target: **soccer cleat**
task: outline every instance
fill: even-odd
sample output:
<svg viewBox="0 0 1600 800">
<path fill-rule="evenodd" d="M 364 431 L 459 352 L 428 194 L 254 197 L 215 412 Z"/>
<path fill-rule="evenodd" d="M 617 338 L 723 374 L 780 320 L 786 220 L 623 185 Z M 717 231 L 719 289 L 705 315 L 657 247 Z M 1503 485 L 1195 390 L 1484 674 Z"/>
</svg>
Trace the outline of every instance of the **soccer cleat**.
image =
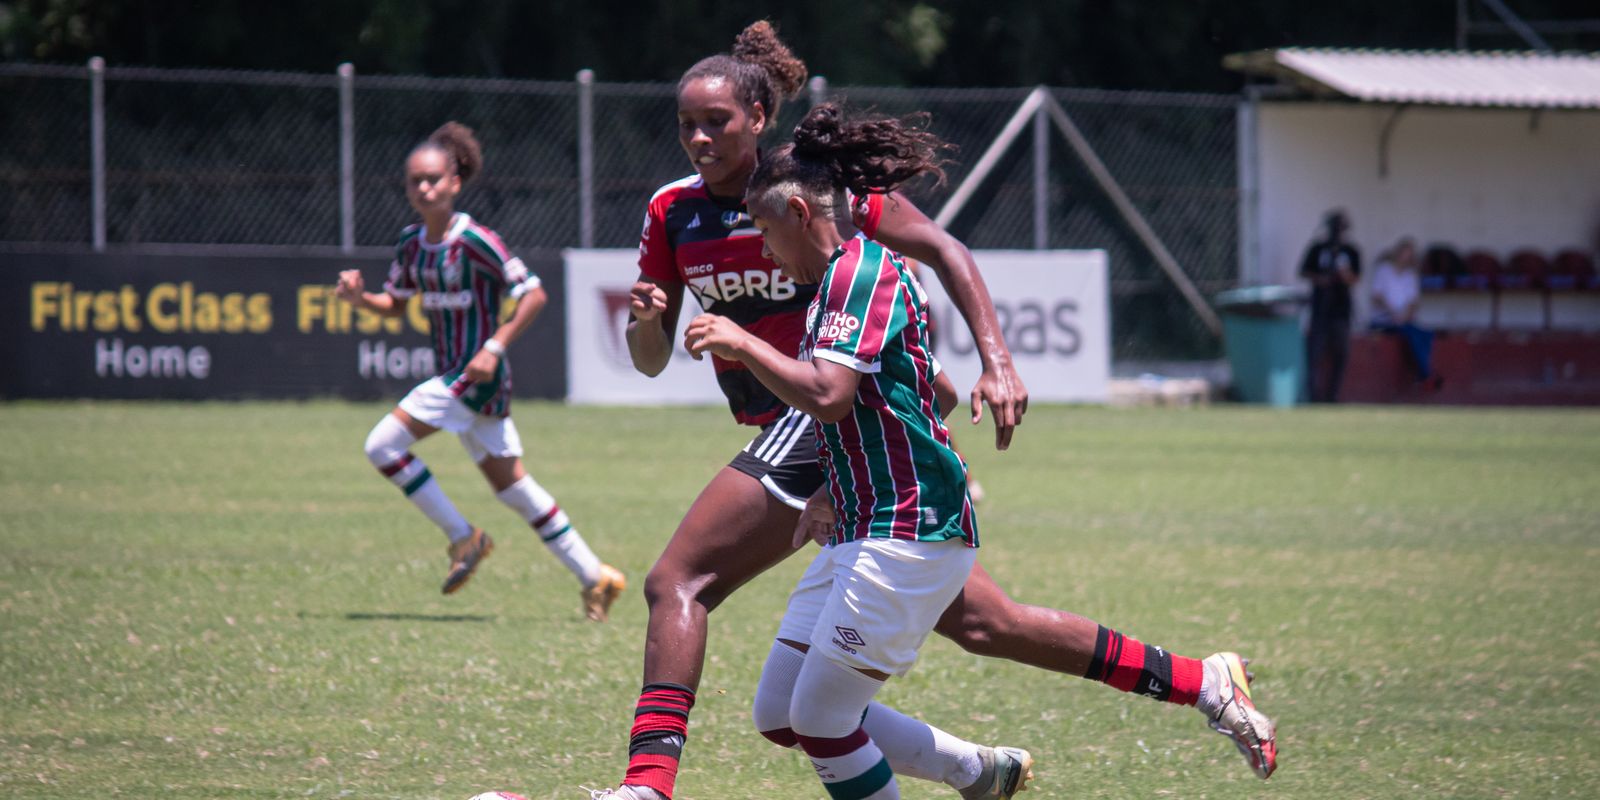
<svg viewBox="0 0 1600 800">
<path fill-rule="evenodd" d="M 1026 750 L 1012 747 L 982 747 L 979 752 L 982 769 L 978 778 L 973 785 L 959 791 L 963 800 L 1005 800 L 1026 789 L 1026 782 L 1033 778 L 1032 767 L 1034 758 Z"/>
<path fill-rule="evenodd" d="M 1219 710 L 1209 720 L 1210 727 L 1230 738 L 1256 774 L 1263 779 L 1270 777 L 1275 770 L 1277 753 L 1274 722 L 1256 709 L 1251 696 L 1250 681 L 1253 676 L 1244 668 L 1249 662 L 1233 652 L 1220 652 L 1207 657 L 1203 662 L 1205 668 L 1214 678 L 1220 702 Z"/>
<path fill-rule="evenodd" d="M 608 619 L 609 609 L 614 601 L 626 587 L 626 577 L 621 571 L 609 565 L 601 564 L 599 577 L 595 584 L 580 590 L 586 616 L 592 621 L 603 622 Z"/>
<path fill-rule="evenodd" d="M 587 790 L 590 794 L 590 800 L 667 800 L 667 798 L 652 788 L 624 785 L 614 789 Z"/>
<path fill-rule="evenodd" d="M 451 565 L 441 591 L 447 595 L 458 591 L 473 575 L 481 562 L 490 555 L 494 546 L 493 540 L 484 530 L 474 527 L 470 535 L 456 542 L 452 542 L 447 551 L 451 560 Z"/>
</svg>

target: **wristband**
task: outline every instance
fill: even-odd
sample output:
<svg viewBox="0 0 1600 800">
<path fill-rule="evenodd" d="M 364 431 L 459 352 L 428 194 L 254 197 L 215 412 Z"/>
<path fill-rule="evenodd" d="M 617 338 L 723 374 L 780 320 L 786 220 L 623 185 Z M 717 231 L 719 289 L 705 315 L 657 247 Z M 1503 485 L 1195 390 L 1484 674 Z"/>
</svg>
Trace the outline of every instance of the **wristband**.
<svg viewBox="0 0 1600 800">
<path fill-rule="evenodd" d="M 482 349 L 498 357 L 503 357 L 506 352 L 505 347 L 497 340 L 491 338 L 484 343 Z"/>
</svg>

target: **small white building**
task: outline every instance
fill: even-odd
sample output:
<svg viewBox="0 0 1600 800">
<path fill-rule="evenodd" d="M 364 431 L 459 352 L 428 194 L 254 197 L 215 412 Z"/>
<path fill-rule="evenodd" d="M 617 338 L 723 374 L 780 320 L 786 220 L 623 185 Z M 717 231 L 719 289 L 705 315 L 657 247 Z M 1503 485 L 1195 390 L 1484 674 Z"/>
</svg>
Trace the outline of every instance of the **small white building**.
<svg viewBox="0 0 1600 800">
<path fill-rule="evenodd" d="M 1559 54 L 1284 49 L 1231 55 L 1225 65 L 1260 80 L 1247 88 L 1239 117 L 1240 223 L 1241 284 L 1296 283 L 1299 261 L 1328 209 L 1345 208 L 1366 266 L 1401 237 L 1412 236 L 1422 249 L 1439 242 L 1464 253 L 1482 248 L 1500 256 L 1528 247 L 1551 255 L 1565 249 L 1600 250 L 1600 54 Z M 1591 297 L 1573 299 L 1555 327 L 1593 328 L 1600 317 Z M 1541 315 L 1500 314 L 1501 327 L 1536 327 Z M 1449 302 L 1434 305 L 1438 312 L 1448 311 Z"/>
</svg>

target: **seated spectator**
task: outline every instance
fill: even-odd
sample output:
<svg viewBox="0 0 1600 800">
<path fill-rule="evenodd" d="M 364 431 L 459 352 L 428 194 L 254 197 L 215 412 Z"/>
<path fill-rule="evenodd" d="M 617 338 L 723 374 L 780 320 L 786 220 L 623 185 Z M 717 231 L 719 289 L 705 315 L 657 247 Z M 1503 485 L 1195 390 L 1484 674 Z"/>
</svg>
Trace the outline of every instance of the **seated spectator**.
<svg viewBox="0 0 1600 800">
<path fill-rule="evenodd" d="M 1402 238 L 1389 250 L 1381 255 L 1373 271 L 1370 288 L 1372 308 L 1371 325 L 1373 329 L 1397 335 L 1404 341 L 1417 381 L 1434 391 L 1442 385 L 1442 378 L 1431 370 L 1432 331 L 1420 327 L 1415 322 L 1420 299 L 1420 280 L 1415 243 L 1409 238 Z"/>
</svg>

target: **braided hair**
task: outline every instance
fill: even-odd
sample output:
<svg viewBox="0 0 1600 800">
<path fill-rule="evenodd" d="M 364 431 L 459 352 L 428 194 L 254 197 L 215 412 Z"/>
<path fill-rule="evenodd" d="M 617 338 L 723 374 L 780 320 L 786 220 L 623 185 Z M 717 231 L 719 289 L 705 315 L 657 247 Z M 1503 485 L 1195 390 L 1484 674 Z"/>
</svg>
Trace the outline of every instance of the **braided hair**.
<svg viewBox="0 0 1600 800">
<path fill-rule="evenodd" d="M 900 118 L 868 116 L 850 120 L 837 104 L 827 103 L 814 107 L 795 128 L 793 141 L 763 156 L 749 180 L 747 196 L 770 202 L 772 193 L 801 194 L 825 213 L 837 215 L 837 201 L 846 190 L 856 195 L 894 192 L 915 178 L 931 174 L 940 185 L 945 181 L 945 153 L 954 148 L 925 128 L 929 118 L 924 112 Z"/>
</svg>

